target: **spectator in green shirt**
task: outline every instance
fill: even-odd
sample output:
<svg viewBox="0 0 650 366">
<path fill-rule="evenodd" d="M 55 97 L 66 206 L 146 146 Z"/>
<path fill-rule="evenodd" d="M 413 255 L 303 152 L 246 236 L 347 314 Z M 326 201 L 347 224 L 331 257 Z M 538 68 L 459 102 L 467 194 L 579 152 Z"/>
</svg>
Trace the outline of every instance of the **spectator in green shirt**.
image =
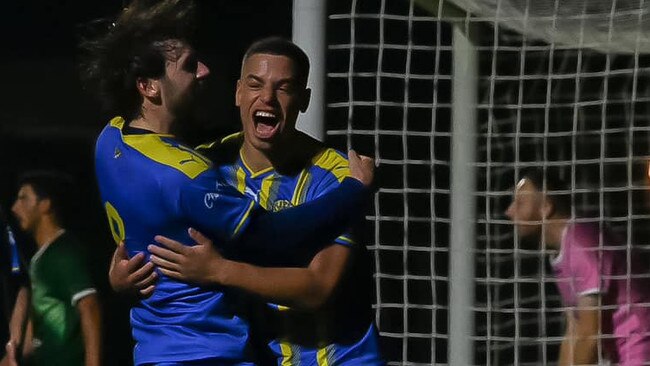
<svg viewBox="0 0 650 366">
<path fill-rule="evenodd" d="M 29 274 L 31 285 L 31 296 L 29 318 L 23 352 L 33 365 L 64 366 L 75 366 L 80 365 L 93 366 L 100 365 L 101 353 L 101 312 L 98 297 L 76 239 L 65 230 L 66 208 L 71 201 L 68 195 L 71 191 L 71 179 L 62 174 L 54 172 L 30 172 L 20 180 L 18 194 L 12 210 L 21 228 L 32 236 L 37 246 L 37 251 L 30 263 Z M 15 355 L 11 348 L 15 345 L 9 344 L 7 348 L 9 358 Z M 10 359 L 8 365 L 16 361 Z"/>
</svg>

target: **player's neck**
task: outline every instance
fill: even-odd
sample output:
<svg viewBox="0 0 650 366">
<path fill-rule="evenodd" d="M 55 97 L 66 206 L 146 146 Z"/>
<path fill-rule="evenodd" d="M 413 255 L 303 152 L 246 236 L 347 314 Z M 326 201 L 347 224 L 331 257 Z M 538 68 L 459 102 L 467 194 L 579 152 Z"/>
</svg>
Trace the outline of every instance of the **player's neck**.
<svg viewBox="0 0 650 366">
<path fill-rule="evenodd" d="M 40 248 L 51 243 L 62 234 L 63 228 L 52 220 L 48 218 L 43 218 L 37 227 L 34 233 L 34 239 L 36 243 L 38 248 Z"/>
<path fill-rule="evenodd" d="M 244 162 L 249 169 L 254 173 L 267 169 L 273 166 L 271 161 L 265 152 L 252 146 L 248 141 L 244 141 L 241 148 L 241 155 Z"/>
<path fill-rule="evenodd" d="M 562 217 L 551 217 L 544 225 L 544 239 L 546 247 L 550 249 L 556 250 L 560 250 L 563 233 L 569 222 L 568 218 Z"/>
<path fill-rule="evenodd" d="M 280 143 L 275 143 L 272 149 L 265 150 L 257 149 L 246 140 L 242 146 L 241 153 L 245 163 L 254 173 L 270 168 L 272 168 L 282 174 L 291 174 L 298 170 L 302 169 L 307 161 L 311 159 L 322 147 L 321 144 L 303 133 L 298 132 Z"/>
<path fill-rule="evenodd" d="M 144 129 L 159 134 L 167 134 L 171 133 L 172 127 L 174 120 L 173 116 L 168 112 L 157 106 L 150 104 L 143 105 L 143 110 L 141 116 L 129 122 L 129 127 Z"/>
</svg>

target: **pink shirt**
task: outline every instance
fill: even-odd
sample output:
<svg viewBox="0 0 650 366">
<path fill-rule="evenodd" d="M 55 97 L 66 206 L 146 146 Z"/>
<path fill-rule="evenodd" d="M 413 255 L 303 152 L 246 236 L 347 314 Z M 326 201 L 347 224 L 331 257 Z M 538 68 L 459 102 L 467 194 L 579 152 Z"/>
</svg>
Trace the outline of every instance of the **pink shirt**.
<svg viewBox="0 0 650 366">
<path fill-rule="evenodd" d="M 600 232 L 598 223 L 576 223 L 568 225 L 563 234 L 560 252 L 557 257 L 551 260 L 560 293 L 566 306 L 571 307 L 575 306 L 579 297 L 592 294 L 601 294 L 604 311 L 602 321 L 603 349 L 607 358 L 627 366 L 650 364 L 650 280 L 643 276 L 635 278 L 629 274 L 647 275 L 648 270 L 642 271 L 636 255 L 632 251 L 630 271 L 628 269 L 627 246 L 604 229 L 601 243 Z"/>
</svg>

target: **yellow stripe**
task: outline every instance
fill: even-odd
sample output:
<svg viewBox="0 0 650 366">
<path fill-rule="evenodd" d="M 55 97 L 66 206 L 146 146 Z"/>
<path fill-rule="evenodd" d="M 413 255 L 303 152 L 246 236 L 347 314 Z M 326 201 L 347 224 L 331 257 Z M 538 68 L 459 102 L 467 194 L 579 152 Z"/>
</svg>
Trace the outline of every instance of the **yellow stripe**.
<svg viewBox="0 0 650 366">
<path fill-rule="evenodd" d="M 355 244 L 354 240 L 351 239 L 347 237 L 342 235 L 343 236 L 339 236 L 337 239 L 351 244 Z"/>
<path fill-rule="evenodd" d="M 185 151 L 204 161 L 204 163 L 210 166 L 212 165 L 211 161 L 200 153 L 192 149 L 182 145 L 180 145 L 175 147 L 181 150 Z"/>
<path fill-rule="evenodd" d="M 337 179 L 339 183 L 346 177 L 350 176 L 349 164 L 347 160 L 334 149 L 328 148 L 314 158 L 313 164 L 327 171 L 330 171 Z"/>
<path fill-rule="evenodd" d="M 246 184 L 245 180 L 246 176 L 246 173 L 243 168 L 239 167 L 238 166 L 236 174 L 237 180 L 237 188 L 239 192 L 243 193 L 245 192 Z"/>
<path fill-rule="evenodd" d="M 237 235 L 245 221 L 248 219 L 249 215 L 255 204 L 255 202 L 253 201 L 251 201 L 245 213 L 233 232 L 233 236 Z"/>
<path fill-rule="evenodd" d="M 199 145 L 195 147 L 195 150 L 205 150 L 210 149 L 214 147 L 218 144 L 220 145 L 224 144 L 228 144 L 232 142 L 234 142 L 238 139 L 243 139 L 243 132 L 237 132 L 239 133 L 234 133 L 229 135 L 225 137 L 220 140 L 217 140 Z"/>
<path fill-rule="evenodd" d="M 211 166 L 208 160 L 191 149 L 181 146 L 173 146 L 161 140 L 162 137 L 173 137 L 172 135 L 154 134 L 144 134 L 142 135 L 130 135 L 122 136 L 124 142 L 150 159 L 164 165 L 174 168 L 192 179 L 208 169 Z M 125 123 L 124 119 L 120 117 L 116 117 L 110 121 L 110 125 L 121 130 Z"/>
<path fill-rule="evenodd" d="M 108 220 L 111 233 L 114 240 L 116 244 L 120 245 L 125 239 L 125 229 L 123 220 L 116 209 L 111 203 L 107 201 L 104 205 Z"/>
<path fill-rule="evenodd" d="M 317 353 L 317 362 L 319 366 L 329 366 L 329 346 L 325 346 L 327 347 L 320 348 Z"/>
<path fill-rule="evenodd" d="M 291 201 L 294 206 L 296 206 L 302 203 L 302 199 L 300 198 L 304 198 L 303 193 L 304 188 L 305 190 L 306 182 L 308 181 L 309 173 L 305 170 L 303 170 L 300 175 L 298 182 L 296 185 L 293 196 Z"/>
<path fill-rule="evenodd" d="M 281 305 L 277 305 L 277 310 L 280 311 L 286 311 L 290 309 L 288 306 Z"/>
<path fill-rule="evenodd" d="M 225 143 L 236 139 L 243 138 L 243 132 L 238 132 L 225 136 L 227 137 L 222 138 L 221 143 Z"/>
<path fill-rule="evenodd" d="M 110 126 L 115 127 L 121 130 L 122 129 L 125 122 L 125 120 L 121 117 L 118 116 L 111 119 L 109 123 Z"/>
<path fill-rule="evenodd" d="M 292 360 L 293 352 L 290 344 L 286 342 L 281 342 L 280 345 L 281 352 L 283 357 L 281 365 L 284 366 L 291 366 L 293 365 Z"/>
<path fill-rule="evenodd" d="M 274 168 L 271 166 L 262 170 L 255 172 L 246 161 L 241 149 L 240 150 L 240 158 L 242 162 L 242 163 L 251 174 L 251 178 L 255 178 L 261 175 L 273 170 Z"/>
<path fill-rule="evenodd" d="M 262 207 L 268 210 L 271 208 L 267 207 L 268 202 L 271 191 L 271 187 L 273 186 L 275 176 L 271 175 L 265 178 L 264 178 L 261 184 L 261 189 L 258 196 L 259 202 Z"/>
<path fill-rule="evenodd" d="M 217 144 L 217 141 L 213 141 L 213 142 L 206 143 L 199 145 L 195 147 L 195 150 L 204 150 L 212 148 L 213 146 Z"/>
</svg>

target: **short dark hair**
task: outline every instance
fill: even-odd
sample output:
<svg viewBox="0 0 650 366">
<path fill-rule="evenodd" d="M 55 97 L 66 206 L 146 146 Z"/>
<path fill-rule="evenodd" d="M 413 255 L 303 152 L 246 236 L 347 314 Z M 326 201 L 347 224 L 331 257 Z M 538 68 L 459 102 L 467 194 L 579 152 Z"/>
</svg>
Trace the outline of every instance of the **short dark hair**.
<svg viewBox="0 0 650 366">
<path fill-rule="evenodd" d="M 251 44 L 245 53 L 242 61 L 242 65 L 252 56 L 256 54 L 269 54 L 273 55 L 284 56 L 292 60 L 295 66 L 296 76 L 302 86 L 306 86 L 309 74 L 310 64 L 308 56 L 298 45 L 287 39 L 276 36 L 261 39 Z"/>
<path fill-rule="evenodd" d="M 562 179 L 559 170 L 553 167 L 529 167 L 520 171 L 520 179 L 526 179 L 532 183 L 538 191 L 543 192 L 553 204 L 556 212 L 563 215 L 571 215 L 571 200 L 570 185 L 566 180 Z"/>
<path fill-rule="evenodd" d="M 81 77 L 87 89 L 94 89 L 105 111 L 131 119 L 136 118 L 141 113 L 140 108 L 143 100 L 136 87 L 136 80 L 141 77 L 156 78 L 163 76 L 165 72 L 165 52 L 169 47 L 164 41 L 176 39 L 188 42 L 193 38 L 196 27 L 196 10 L 192 0 L 135 0 L 123 10 L 117 19 L 99 19 L 86 26 L 88 32 L 92 32 L 96 35 L 85 38 L 81 43 L 82 54 Z"/>
<path fill-rule="evenodd" d="M 69 175 L 63 172 L 48 170 L 35 170 L 23 173 L 18 180 L 18 188 L 29 185 L 39 199 L 49 199 L 53 213 L 58 224 L 65 226 L 69 221 L 71 212 L 73 205 L 73 199 L 72 195 L 74 187 L 74 179 Z"/>
</svg>

